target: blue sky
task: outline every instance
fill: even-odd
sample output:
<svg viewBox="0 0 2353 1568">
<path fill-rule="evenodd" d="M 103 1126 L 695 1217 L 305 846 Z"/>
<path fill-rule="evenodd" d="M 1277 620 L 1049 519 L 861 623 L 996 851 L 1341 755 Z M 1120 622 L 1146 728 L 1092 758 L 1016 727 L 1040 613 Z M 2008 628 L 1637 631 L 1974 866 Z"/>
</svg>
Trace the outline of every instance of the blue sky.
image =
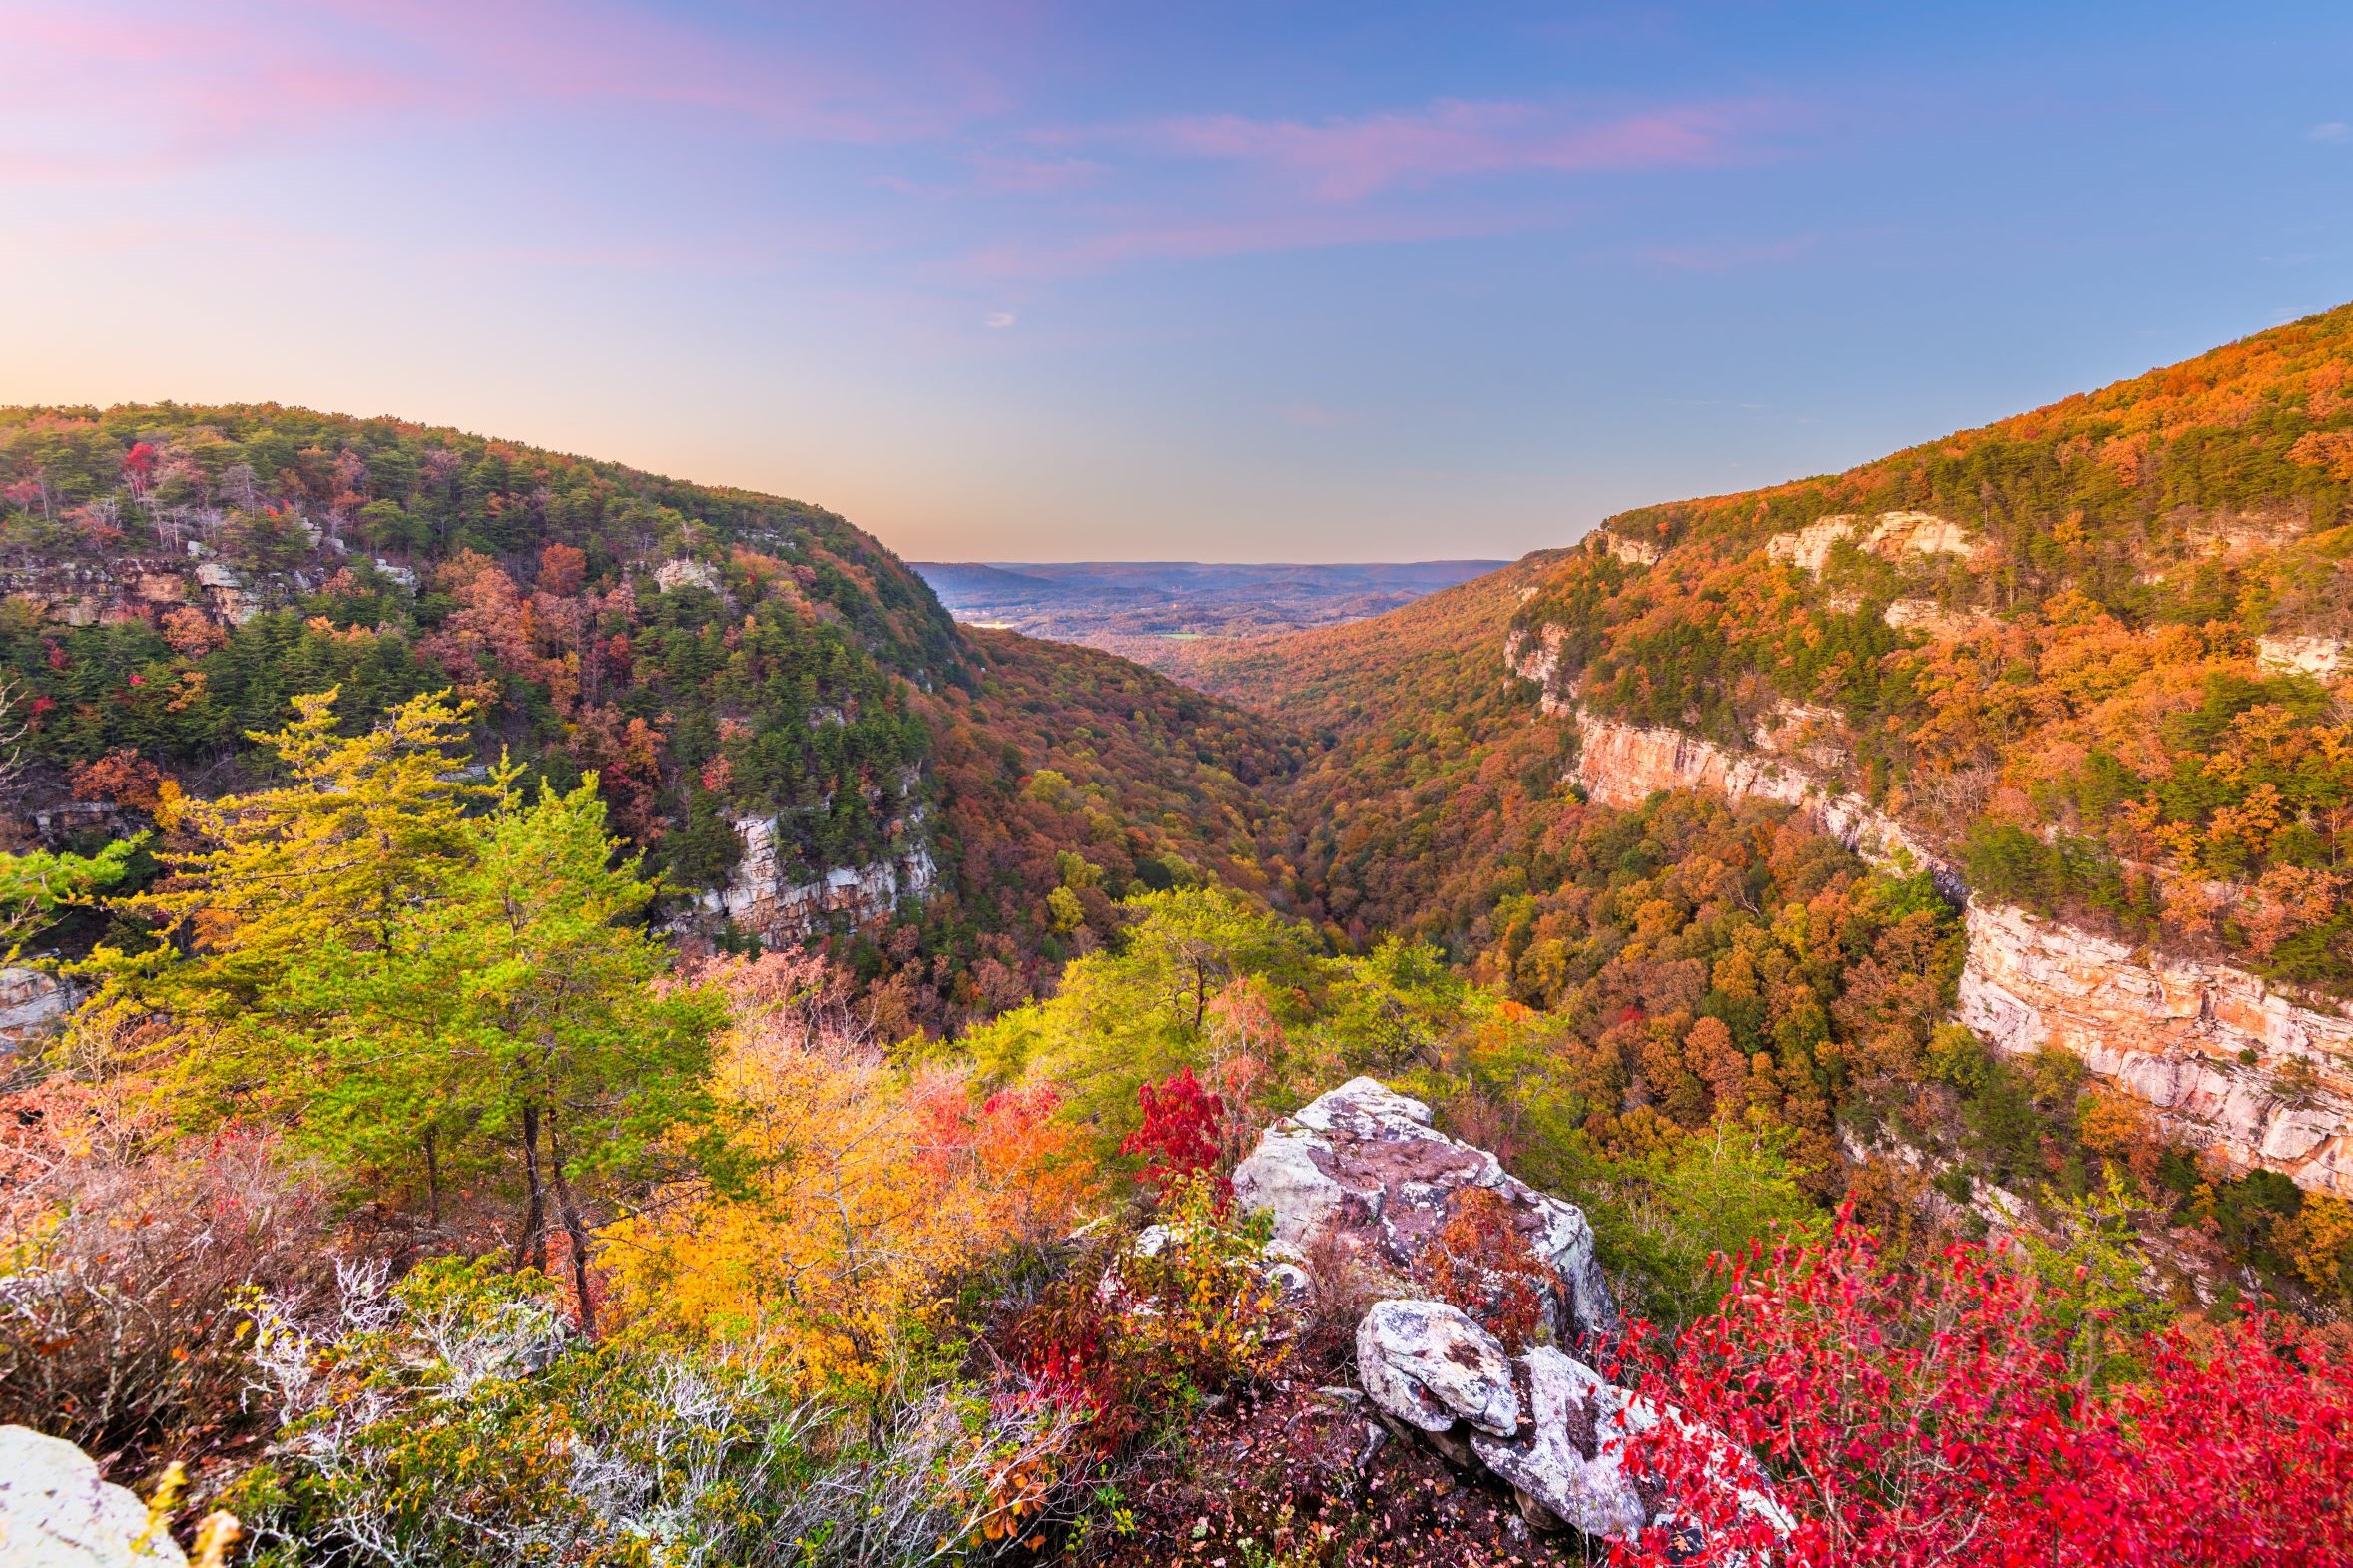
<svg viewBox="0 0 2353 1568">
<path fill-rule="evenodd" d="M 1614 508 L 1826 470 L 2146 368 L 2353 296 L 2353 8 L 2341 5 L 1536 5 L 912 3 L 821 6 L 467 0 L 0 0 L 0 402 L 266 399 L 445 423 L 832 505 L 913 558 L 1318 560 L 1500 556 L 1567 541 Z"/>
</svg>

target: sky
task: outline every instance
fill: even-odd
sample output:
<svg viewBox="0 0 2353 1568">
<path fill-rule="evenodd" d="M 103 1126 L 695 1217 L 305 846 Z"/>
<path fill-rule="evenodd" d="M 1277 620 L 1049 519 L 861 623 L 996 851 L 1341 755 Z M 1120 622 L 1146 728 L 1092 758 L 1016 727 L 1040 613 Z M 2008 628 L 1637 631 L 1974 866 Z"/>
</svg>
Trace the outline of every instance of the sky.
<svg viewBox="0 0 2353 1568">
<path fill-rule="evenodd" d="M 814 6 L 689 0 L 0 0 L 0 403 L 273 401 L 441 424 L 831 506 L 909 558 L 1303 561 L 1501 557 L 1567 542 L 1615 509 L 1826 471 L 2134 373 L 2353 296 L 2353 6 L 2316 4 L 1500 4 L 913 0 Z"/>
</svg>

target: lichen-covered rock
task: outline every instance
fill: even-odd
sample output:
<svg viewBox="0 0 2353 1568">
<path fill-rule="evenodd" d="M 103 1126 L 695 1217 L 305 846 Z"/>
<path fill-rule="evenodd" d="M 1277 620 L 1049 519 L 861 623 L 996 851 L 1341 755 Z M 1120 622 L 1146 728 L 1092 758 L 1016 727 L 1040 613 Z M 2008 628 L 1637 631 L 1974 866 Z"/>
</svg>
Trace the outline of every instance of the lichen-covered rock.
<svg viewBox="0 0 2353 1568">
<path fill-rule="evenodd" d="M 1429 1107 L 1364 1076 L 1334 1089 L 1267 1130 L 1233 1175 L 1234 1196 L 1246 1209 L 1270 1213 L 1276 1239 L 1302 1249 L 1327 1236 L 1407 1275 L 1453 1216 L 1464 1192 L 1491 1190 L 1534 1257 L 1559 1277 L 1566 1299 L 1547 1302 L 1553 1331 L 1564 1340 L 1607 1332 L 1616 1325 L 1612 1300 L 1595 1258 L 1593 1233 L 1582 1212 L 1507 1175 L 1493 1156 L 1434 1130 Z"/>
<path fill-rule="evenodd" d="M 1471 1434 L 1470 1444 L 1479 1460 L 1517 1492 L 1524 1515 L 1540 1526 L 1571 1528 L 1591 1536 L 1632 1541 L 1648 1521 L 1647 1504 L 1624 1465 L 1627 1440 L 1657 1424 L 1657 1415 L 1647 1402 L 1601 1378 L 1598 1373 L 1553 1348 L 1538 1346 L 1521 1358 L 1528 1385 L 1532 1432 L 1519 1438 Z"/>
<path fill-rule="evenodd" d="M 1361 1321 L 1357 1335 L 1358 1370 L 1366 1393 L 1380 1410 L 1426 1433 L 1448 1433 L 1459 1421 L 1485 1433 L 1508 1437 L 1519 1428 L 1520 1408 L 1508 1357 L 1499 1341 L 1454 1306 L 1438 1302 L 1393 1300 L 1376 1303 Z"/>
<path fill-rule="evenodd" d="M 148 1509 L 131 1491 L 102 1481 L 96 1464 L 75 1444 L 16 1425 L 0 1426 L 0 1560 L 13 1568 L 153 1568 L 185 1564 L 185 1556 L 164 1530 L 150 1531 Z"/>
</svg>

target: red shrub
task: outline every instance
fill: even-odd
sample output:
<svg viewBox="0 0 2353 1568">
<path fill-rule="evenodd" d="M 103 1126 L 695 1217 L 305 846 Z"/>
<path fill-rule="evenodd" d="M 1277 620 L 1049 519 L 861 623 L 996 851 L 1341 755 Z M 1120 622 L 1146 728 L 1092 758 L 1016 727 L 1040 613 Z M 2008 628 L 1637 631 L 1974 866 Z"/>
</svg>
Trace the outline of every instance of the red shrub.
<svg viewBox="0 0 2353 1568">
<path fill-rule="evenodd" d="M 1122 1154 L 1147 1156 L 1147 1181 L 1164 1188 L 1175 1179 L 1212 1170 L 1218 1159 L 1218 1133 L 1224 1114 L 1223 1098 L 1202 1088 L 1190 1068 L 1183 1068 L 1157 1085 L 1141 1085 L 1137 1094 L 1144 1118 L 1142 1127 L 1121 1143 Z"/>
<path fill-rule="evenodd" d="M 2259 1568 L 2346 1561 L 2353 1548 L 2353 1371 L 2265 1319 L 2236 1324 L 2203 1349 L 2178 1332 L 2145 1344 L 2146 1378 L 2105 1396 L 2070 1379 L 2059 1333 L 2040 1311 L 2032 1279 L 1978 1248 L 1954 1246 L 1936 1267 L 1908 1276 L 1883 1266 L 1875 1239 L 1843 1215 L 1830 1240 L 1815 1249 L 1785 1245 L 1736 1269 L 1724 1307 L 1668 1347 L 1635 1348 L 1643 1390 L 1694 1419 L 1691 1429 L 1665 1424 L 1641 1441 L 1641 1459 L 1678 1499 L 1675 1525 L 1654 1529 L 1634 1557 L 1642 1562 L 1756 1563 L 1772 1538 L 1713 1477 L 1724 1474 L 1720 1432 L 1764 1464 L 1796 1525 L 1782 1560 L 1809 1568 L 1926 1568 L 1930 1565 L 2219 1565 Z"/>
</svg>

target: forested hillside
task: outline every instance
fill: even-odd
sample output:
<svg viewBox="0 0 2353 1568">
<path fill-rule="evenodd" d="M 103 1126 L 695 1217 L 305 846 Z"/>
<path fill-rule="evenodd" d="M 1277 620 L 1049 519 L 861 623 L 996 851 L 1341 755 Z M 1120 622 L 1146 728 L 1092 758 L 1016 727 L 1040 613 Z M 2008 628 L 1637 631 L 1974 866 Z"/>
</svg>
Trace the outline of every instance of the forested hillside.
<svg viewBox="0 0 2353 1568">
<path fill-rule="evenodd" d="M 51 846 L 149 819 L 163 790 L 212 794 L 254 779 L 250 733 L 279 726 L 293 696 L 335 688 L 341 725 L 362 728 L 403 699 L 447 688 L 470 704 L 471 750 L 484 765 L 504 753 L 561 788 L 593 771 L 620 830 L 677 895 L 727 887 L 745 853 L 744 821 L 764 824 L 774 856 L 752 870 L 754 907 L 786 906 L 781 934 L 855 937 L 862 972 L 908 971 L 891 1004 L 934 1022 L 1033 992 L 1084 933 L 1049 910 L 1053 847 L 1092 855 L 1114 895 L 1168 857 L 1171 877 L 1256 880 L 1227 814 L 1245 807 L 1206 775 L 1282 773 L 1285 752 L 1228 711 L 1136 671 L 1001 639 L 980 653 L 897 558 L 838 516 L 798 502 L 695 485 L 443 429 L 281 408 L 161 406 L 0 412 L 0 661 L 10 673 L 23 762 L 12 805 L 25 828 L 43 820 Z M 988 769 L 1026 783 L 1052 760 L 1078 782 L 1079 818 L 1058 824 L 1025 807 L 991 817 L 999 786 L 976 776 L 964 735 L 975 722 L 990 732 Z M 950 858 L 942 897 L 924 898 L 938 814 L 975 859 Z M 866 873 L 847 890 L 825 882 L 845 867 Z M 1011 831 L 1028 847 L 982 851 Z M 1090 736 L 1118 761 L 1096 766 Z"/>
<path fill-rule="evenodd" d="M 1775 1118 L 1855 1151 L 1882 1139 L 1944 1167 L 1953 1196 L 2050 1177 L 2079 1193 L 2127 1146 L 2154 1212 L 2205 1222 L 2250 1239 L 2335 1215 L 2342 1196 L 2303 1198 L 2269 1170 L 2218 1183 L 2160 1152 L 2171 1137 L 2213 1141 L 2328 1190 L 2344 1125 L 2348 1030 L 2331 998 L 2349 975 L 2342 834 L 2353 795 L 2353 737 L 2345 720 L 2349 471 L 2328 456 L 2353 435 L 2353 309 L 2286 326 L 2181 365 L 1827 478 L 1612 517 L 1592 538 L 1376 620 L 1222 651 L 1193 678 L 1302 729 L 1314 748 L 1277 822 L 1297 904 L 1339 941 L 1410 929 L 1512 997 L 1578 1024 L 1625 1099 L 1584 1126 L 1603 1143 L 1622 1137 L 1629 1108 L 1690 1130 L 1720 1114 L 1703 1087 L 1745 1061 L 1748 1084 L 1795 1073 Z M 1913 924 L 1856 923 L 1841 900 L 1791 901 L 1772 834 L 1810 831 L 1913 845 Z M 2045 1084 L 1997 1113 L 1939 1061 L 1963 1039 L 1956 1008 L 1986 1039 L 2025 1056 L 2050 1043 Z M 1702 788 L 1701 818 L 1653 801 L 1638 832 L 1625 807 L 1655 789 Z M 1810 942 L 1836 930 L 1816 980 L 1789 983 Z M 2042 1154 L 2025 1162 L 1990 1151 L 2032 1126 Z M 1747 826 L 1711 841 L 1703 817 L 1729 807 Z"/>
<path fill-rule="evenodd" d="M 1294 728 L 1314 750 L 1286 796 L 1277 849 L 1294 870 L 1291 891 L 1301 906 L 1355 944 L 1397 929 L 1461 945 L 1492 904 L 1497 848 L 1539 832 L 1556 811 L 1572 735 L 1531 724 L 1538 695 L 1511 675 L 1497 653 L 1516 609 L 1558 557 L 1541 554 L 1370 621 L 1204 651 L 1186 678 Z"/>
<path fill-rule="evenodd" d="M 1982 891 L 2148 940 L 2225 953 L 2272 979 L 2334 993 L 2353 989 L 2353 927 L 2346 867 L 2348 730 L 2339 692 L 2353 608 L 2353 306 L 2270 331 L 2190 361 L 1825 478 L 1624 514 L 1544 581 L 1513 624 L 1544 645 L 1549 693 L 1599 715 L 1677 728 L 1743 749 L 1774 740 L 1946 849 Z"/>
</svg>

